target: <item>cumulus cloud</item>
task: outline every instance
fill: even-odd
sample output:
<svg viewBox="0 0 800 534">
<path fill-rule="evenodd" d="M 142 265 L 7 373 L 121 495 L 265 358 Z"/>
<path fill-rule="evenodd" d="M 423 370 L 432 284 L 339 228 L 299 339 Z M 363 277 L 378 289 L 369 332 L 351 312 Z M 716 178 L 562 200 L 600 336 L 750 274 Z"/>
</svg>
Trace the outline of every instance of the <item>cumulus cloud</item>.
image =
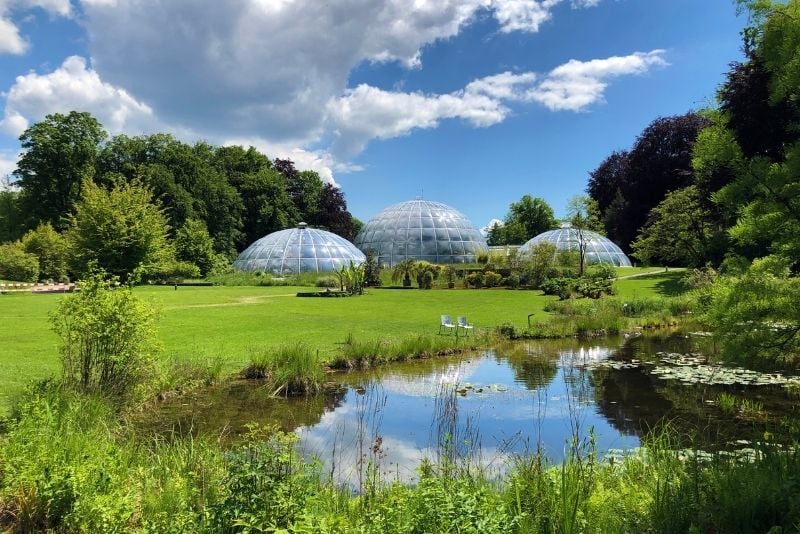
<svg viewBox="0 0 800 534">
<path fill-rule="evenodd" d="M 168 0 L 138 0 L 132 3 L 113 0 L 82 0 L 93 64 L 107 82 L 124 88 L 153 106 L 159 116 L 168 122 L 179 122 L 190 128 L 222 130 L 237 138 L 256 135 L 278 142 L 301 138 L 309 145 L 325 136 L 324 111 L 330 99 L 346 92 L 349 73 L 362 62 L 398 62 L 407 67 L 420 67 L 421 50 L 430 43 L 451 38 L 483 12 L 493 15 L 503 31 L 537 31 L 541 23 L 549 18 L 554 6 L 566 0 L 339 0 L 330 3 L 313 0 L 249 0 L 176 2 Z M 573 0 L 572 6 L 587 4 Z"/>
<path fill-rule="evenodd" d="M 126 90 L 102 81 L 97 72 L 88 67 L 85 58 L 73 56 L 67 58 L 59 68 L 48 74 L 29 73 L 18 77 L 6 96 L 4 117 L 0 122 L 0 129 L 13 136 L 19 136 L 31 122 L 40 120 L 50 113 L 74 110 L 89 111 L 112 133 L 124 132 L 137 133 L 150 130 L 159 125 L 149 106 L 133 98 Z"/>
<path fill-rule="evenodd" d="M 15 170 L 17 165 L 18 155 L 14 150 L 14 152 L 7 150 L 0 150 L 0 190 L 9 188 L 10 177 L 11 173 Z"/>
<path fill-rule="evenodd" d="M 435 128 L 444 119 L 461 119 L 476 127 L 487 127 L 503 121 L 511 111 L 509 105 L 513 102 L 537 102 L 554 111 L 563 110 L 580 111 L 595 103 L 601 102 L 610 78 L 647 72 L 651 67 L 666 65 L 662 49 L 645 53 L 637 52 L 628 56 L 599 59 L 584 62 L 573 60 L 555 68 L 542 77 L 532 72 L 516 73 L 506 72 L 472 81 L 462 90 L 443 95 L 387 91 L 363 84 L 330 101 L 327 108 L 327 120 L 334 134 L 333 153 L 339 157 L 351 157 L 362 151 L 370 140 L 391 138 L 406 135 L 415 129 Z"/>
<path fill-rule="evenodd" d="M 40 8 L 51 15 L 66 17 L 70 16 L 72 11 L 69 0 L 0 0 L 0 54 L 10 54 L 19 55 L 25 53 L 31 44 L 21 35 L 19 27 L 13 20 L 13 15 L 35 8 Z"/>
<path fill-rule="evenodd" d="M 626 56 L 618 56 L 588 61 L 572 60 L 552 70 L 540 84 L 526 93 L 523 98 L 539 102 L 552 110 L 566 110 L 579 111 L 594 103 L 602 100 L 608 79 L 624 75 L 643 74 L 653 67 L 667 66 L 663 50 L 655 50 L 645 53 L 639 52 Z"/>
</svg>

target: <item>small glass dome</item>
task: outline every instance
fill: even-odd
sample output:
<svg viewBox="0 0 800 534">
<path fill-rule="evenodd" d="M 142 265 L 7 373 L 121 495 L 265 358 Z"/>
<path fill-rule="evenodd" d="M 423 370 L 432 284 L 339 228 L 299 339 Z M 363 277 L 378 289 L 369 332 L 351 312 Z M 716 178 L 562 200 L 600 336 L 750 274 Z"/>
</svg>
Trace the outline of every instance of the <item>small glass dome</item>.
<svg viewBox="0 0 800 534">
<path fill-rule="evenodd" d="M 479 253 L 489 253 L 485 239 L 466 216 L 444 203 L 417 199 L 396 204 L 386 208 L 364 225 L 355 240 L 356 246 L 364 252 L 371 250 L 376 253 L 378 263 L 384 266 L 392 266 L 406 259 L 425 260 L 434 263 L 475 263 Z"/>
<path fill-rule="evenodd" d="M 585 259 L 587 264 L 606 263 L 621 267 L 628 267 L 632 265 L 630 260 L 617 245 L 607 238 L 595 232 L 587 230 L 582 230 L 583 237 L 586 247 Z M 520 247 L 519 254 L 524 255 L 529 254 L 535 245 L 542 242 L 547 242 L 554 245 L 558 251 L 579 250 L 579 231 L 568 223 L 564 223 L 559 228 L 541 233 L 528 241 Z"/>
<path fill-rule="evenodd" d="M 234 269 L 245 271 L 259 271 L 282 275 L 309 272 L 333 272 L 343 265 L 349 265 L 351 261 L 356 265 L 365 262 L 365 255 L 351 243 L 338 235 L 322 230 L 307 227 L 306 223 L 299 223 L 296 228 L 274 232 L 256 241 L 240 254 L 233 264 Z"/>
</svg>

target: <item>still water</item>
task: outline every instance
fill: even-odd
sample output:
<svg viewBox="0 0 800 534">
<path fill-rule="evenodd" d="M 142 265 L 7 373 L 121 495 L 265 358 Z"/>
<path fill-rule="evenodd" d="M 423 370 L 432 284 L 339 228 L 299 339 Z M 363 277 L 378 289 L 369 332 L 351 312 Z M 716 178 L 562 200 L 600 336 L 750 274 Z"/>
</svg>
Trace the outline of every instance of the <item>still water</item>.
<svg viewBox="0 0 800 534">
<path fill-rule="evenodd" d="M 326 394 L 300 398 L 271 398 L 269 389 L 253 381 L 235 381 L 163 404 L 142 426 L 157 433 L 200 434 L 234 442 L 251 423 L 272 424 L 297 433 L 302 454 L 320 459 L 323 471 L 338 482 L 357 484 L 368 464 L 388 478 L 413 482 L 422 458 L 437 460 L 444 456 L 502 472 L 513 454 L 542 450 L 554 462 L 558 462 L 575 439 L 586 444 L 591 441 L 598 451 L 636 448 L 649 433 L 659 433 L 666 423 L 671 429 L 675 445 L 708 449 L 731 448 L 761 438 L 789 440 L 797 404 L 782 387 L 765 386 L 685 384 L 650 373 L 662 352 L 697 354 L 709 350 L 707 339 L 680 334 L 623 339 L 539 341 L 509 344 L 457 357 L 406 362 L 365 371 L 330 374 L 331 385 Z M 748 413 L 720 409 L 718 399 L 723 392 L 757 407 Z"/>
</svg>

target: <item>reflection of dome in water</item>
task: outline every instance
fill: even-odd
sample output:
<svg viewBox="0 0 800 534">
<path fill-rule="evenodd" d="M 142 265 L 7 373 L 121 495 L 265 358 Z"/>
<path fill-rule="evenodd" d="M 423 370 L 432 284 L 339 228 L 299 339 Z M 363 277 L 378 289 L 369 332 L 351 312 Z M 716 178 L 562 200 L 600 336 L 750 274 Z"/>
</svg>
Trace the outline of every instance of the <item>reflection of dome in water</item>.
<svg viewBox="0 0 800 534">
<path fill-rule="evenodd" d="M 467 217 L 448 205 L 438 202 L 417 199 L 396 204 L 386 208 L 366 223 L 355 239 L 355 244 L 363 251 L 373 250 L 380 264 L 392 266 L 405 259 L 424 260 L 434 263 L 475 263 L 479 253 L 488 253 L 488 247 L 484 238 Z"/>
<path fill-rule="evenodd" d="M 621 267 L 628 267 L 632 265 L 629 259 L 617 245 L 607 238 L 595 232 L 587 230 L 582 230 L 583 238 L 586 248 L 586 264 L 606 263 Z M 553 244 L 558 251 L 579 250 L 579 231 L 568 223 L 564 223 L 560 228 L 544 232 L 536 236 L 520 247 L 519 254 L 530 254 L 536 244 L 544 242 Z"/>
<path fill-rule="evenodd" d="M 241 253 L 233 265 L 236 270 L 269 272 L 275 274 L 294 274 L 304 272 L 332 272 L 344 265 L 349 265 L 351 261 L 356 265 L 365 262 L 365 256 L 351 243 L 338 235 L 322 230 L 307 227 L 306 223 L 301 223 L 295 228 L 274 232 L 256 241 Z"/>
</svg>

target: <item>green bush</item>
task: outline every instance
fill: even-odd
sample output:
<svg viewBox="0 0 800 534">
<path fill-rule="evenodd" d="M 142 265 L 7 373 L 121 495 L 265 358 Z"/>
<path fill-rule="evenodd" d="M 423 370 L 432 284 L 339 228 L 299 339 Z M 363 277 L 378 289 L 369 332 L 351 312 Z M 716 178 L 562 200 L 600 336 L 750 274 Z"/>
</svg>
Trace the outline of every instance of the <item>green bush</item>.
<svg viewBox="0 0 800 534">
<path fill-rule="evenodd" d="M 18 243 L 0 245 L 0 279 L 4 279 L 19 282 L 35 282 L 38 278 L 40 271 L 40 266 L 39 261 L 36 255 L 25 252 Z"/>
<path fill-rule="evenodd" d="M 135 295 L 128 286 L 115 287 L 114 282 L 103 278 L 100 273 L 80 282 L 81 291 L 64 297 L 50 317 L 53 330 L 59 336 L 63 378 L 66 385 L 84 393 L 94 393 L 121 398 L 128 395 L 154 373 L 153 361 L 156 351 L 154 319 L 155 313 L 147 304 Z"/>
<path fill-rule="evenodd" d="M 499 286 L 503 277 L 498 273 L 491 271 L 485 271 L 483 277 L 483 282 L 486 288 L 490 288 Z"/>
<path fill-rule="evenodd" d="M 332 276 L 322 276 L 316 279 L 315 285 L 316 287 L 327 288 L 339 288 L 339 283 L 336 277 Z"/>
<path fill-rule="evenodd" d="M 195 279 L 201 276 L 200 268 L 196 265 L 188 262 L 169 259 L 169 260 L 145 268 L 141 275 L 144 280 L 156 283 L 179 283 L 186 279 Z"/>
<path fill-rule="evenodd" d="M 576 279 L 570 278 L 552 278 L 544 281 L 541 285 L 541 289 L 545 295 L 556 295 L 562 300 L 569 298 L 576 289 Z"/>
<path fill-rule="evenodd" d="M 484 273 L 480 272 L 474 272 L 465 276 L 464 280 L 465 286 L 477 289 L 483 287 L 484 283 Z"/>
</svg>

